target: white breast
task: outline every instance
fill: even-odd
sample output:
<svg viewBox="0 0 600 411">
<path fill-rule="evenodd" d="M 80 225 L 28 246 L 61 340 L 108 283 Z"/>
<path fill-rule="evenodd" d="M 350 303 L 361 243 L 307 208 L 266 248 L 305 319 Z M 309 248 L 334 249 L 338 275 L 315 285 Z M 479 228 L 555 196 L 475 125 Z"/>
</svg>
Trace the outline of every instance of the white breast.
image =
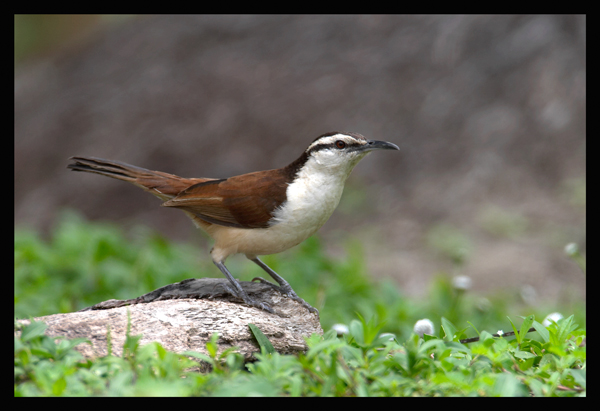
<svg viewBox="0 0 600 411">
<path fill-rule="evenodd" d="M 270 229 L 279 229 L 296 233 L 299 243 L 315 233 L 330 217 L 339 203 L 346 180 L 353 168 L 363 156 L 358 157 L 352 161 L 332 162 L 331 158 L 317 157 L 310 158 L 287 189 L 287 199 L 275 213 Z M 326 151 L 323 155 L 329 155 Z"/>
<path fill-rule="evenodd" d="M 307 230 L 311 235 L 323 225 L 329 218 L 337 206 L 342 195 L 345 179 L 341 176 L 326 175 L 321 173 L 310 173 L 305 168 L 299 174 L 294 182 L 287 187 L 287 199 L 275 213 L 271 224 L 272 228 L 283 225 L 292 229 L 303 231 Z"/>
</svg>

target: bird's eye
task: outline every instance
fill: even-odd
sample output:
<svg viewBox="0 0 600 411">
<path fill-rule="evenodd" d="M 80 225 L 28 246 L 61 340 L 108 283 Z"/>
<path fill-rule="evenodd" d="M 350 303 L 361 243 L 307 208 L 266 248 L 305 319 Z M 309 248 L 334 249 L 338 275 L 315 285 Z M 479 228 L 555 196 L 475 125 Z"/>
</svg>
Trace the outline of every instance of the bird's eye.
<svg viewBox="0 0 600 411">
<path fill-rule="evenodd" d="M 346 147 L 346 143 L 344 141 L 340 140 L 339 140 L 335 142 L 335 146 L 339 149 L 342 149 Z"/>
</svg>

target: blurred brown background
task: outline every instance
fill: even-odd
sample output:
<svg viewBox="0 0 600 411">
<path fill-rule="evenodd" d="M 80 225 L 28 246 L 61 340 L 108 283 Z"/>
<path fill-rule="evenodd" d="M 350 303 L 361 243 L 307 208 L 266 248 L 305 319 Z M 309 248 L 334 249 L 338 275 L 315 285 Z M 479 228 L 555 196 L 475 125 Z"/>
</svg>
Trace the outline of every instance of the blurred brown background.
<svg viewBox="0 0 600 411">
<path fill-rule="evenodd" d="M 103 177 L 70 172 L 65 168 L 71 155 L 104 157 L 188 177 L 222 177 L 284 166 L 296 158 L 314 137 L 333 130 L 358 132 L 370 138 L 395 142 L 402 151 L 376 153 L 361 161 L 350 178 L 339 208 L 320 233 L 331 254 L 342 253 L 347 237 L 362 242 L 372 275 L 392 278 L 408 293 L 424 295 L 430 277 L 442 271 L 470 275 L 475 289 L 485 292 L 528 288 L 541 299 L 585 298 L 585 278 L 563 252 L 565 244 L 575 241 L 585 251 L 586 141 L 586 16 L 288 16 L 29 16 L 15 16 L 15 225 L 49 230 L 62 208 L 76 209 L 91 219 L 115 222 L 127 226 L 146 224 L 174 239 L 197 242 L 201 259 L 209 245 L 182 213 L 158 207 L 161 202 L 131 185 Z"/>
</svg>

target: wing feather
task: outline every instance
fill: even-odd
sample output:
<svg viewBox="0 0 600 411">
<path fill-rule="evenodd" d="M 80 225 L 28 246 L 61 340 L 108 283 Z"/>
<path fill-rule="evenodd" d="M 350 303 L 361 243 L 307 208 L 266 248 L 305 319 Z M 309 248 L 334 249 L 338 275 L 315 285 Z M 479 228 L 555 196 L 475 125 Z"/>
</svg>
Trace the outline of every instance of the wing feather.
<svg viewBox="0 0 600 411">
<path fill-rule="evenodd" d="M 198 183 L 189 187 L 167 202 L 163 203 L 163 206 L 180 208 L 193 214 L 199 218 L 210 223 L 241 228 L 267 228 L 274 212 L 279 206 L 285 202 L 288 176 L 282 169 L 256 172 L 221 180 L 215 180 Z"/>
</svg>

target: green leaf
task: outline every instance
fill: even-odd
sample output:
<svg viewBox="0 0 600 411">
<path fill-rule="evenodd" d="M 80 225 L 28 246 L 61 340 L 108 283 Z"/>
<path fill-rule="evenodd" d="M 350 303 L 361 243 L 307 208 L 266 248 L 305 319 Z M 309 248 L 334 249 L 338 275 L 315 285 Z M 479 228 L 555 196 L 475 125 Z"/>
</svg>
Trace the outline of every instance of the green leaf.
<svg viewBox="0 0 600 411">
<path fill-rule="evenodd" d="M 505 397 L 522 396 L 526 394 L 523 386 L 518 379 L 514 375 L 507 373 L 496 374 L 496 377 L 493 388 L 495 394 L 501 397 Z"/>
<path fill-rule="evenodd" d="M 519 363 L 518 366 L 521 370 L 522 371 L 526 371 L 532 367 L 534 363 L 535 359 L 536 358 L 531 358 Z"/>
<path fill-rule="evenodd" d="M 265 353 L 272 354 L 276 352 L 273 346 L 267 337 L 262 333 L 258 327 L 253 324 L 248 324 L 250 329 L 257 341 L 261 349 L 261 353 Z"/>
<path fill-rule="evenodd" d="M 60 396 L 63 392 L 67 386 L 67 383 L 64 377 L 60 377 L 60 378 L 56 380 L 52 386 L 52 393 L 57 396 Z"/>
<path fill-rule="evenodd" d="M 482 336 L 481 335 L 477 328 L 469 321 L 466 322 L 475 330 L 478 335 L 478 336 Z"/>
<path fill-rule="evenodd" d="M 143 337 L 141 334 L 133 336 L 127 334 L 124 342 L 123 347 L 122 357 L 127 358 L 135 356 L 139 348 L 141 338 Z"/>
<path fill-rule="evenodd" d="M 483 344 L 487 347 L 490 347 L 494 342 L 494 338 L 492 334 L 484 330 L 483 332 L 482 330 L 480 337 L 480 341 L 485 341 L 486 343 L 487 344 Z"/>
<path fill-rule="evenodd" d="M 535 319 L 535 315 L 529 315 L 531 316 L 524 317 L 524 321 L 521 325 L 519 334 L 521 338 L 520 337 L 520 341 L 523 341 L 527 333 L 531 327 Z"/>
<path fill-rule="evenodd" d="M 533 326 L 541 337 L 545 343 L 549 342 L 549 332 L 546 327 L 545 327 L 540 323 L 536 321 L 533 321 Z"/>
<path fill-rule="evenodd" d="M 565 342 L 569 337 L 571 332 L 578 328 L 578 324 L 573 324 L 574 319 L 574 315 L 572 315 L 567 318 L 561 320 L 557 323 L 559 327 L 558 326 L 557 338 L 559 342 Z"/>
<path fill-rule="evenodd" d="M 323 334 L 322 336 L 323 340 L 328 340 L 335 339 L 337 338 L 337 334 L 336 330 L 332 329 Z"/>
<path fill-rule="evenodd" d="M 537 397 L 543 397 L 547 394 L 546 393 L 550 391 L 550 387 L 546 384 L 543 383 L 543 382 L 536 379 L 529 379 L 528 381 L 529 387 L 536 398 Z"/>
<path fill-rule="evenodd" d="M 62 354 L 62 352 L 67 351 L 76 346 L 80 344 L 85 343 L 91 345 L 92 345 L 92 343 L 89 339 L 80 337 L 79 338 L 69 339 L 65 339 L 61 340 L 58 343 L 59 350 Z"/>
<path fill-rule="evenodd" d="M 17 353 L 17 358 L 20 360 L 21 364 L 21 365 L 26 366 L 31 362 L 31 357 L 30 353 L 26 350 L 22 350 Z M 17 363 L 17 361 L 14 362 Z"/>
<path fill-rule="evenodd" d="M 208 363 L 211 364 L 213 363 L 213 359 L 209 356 L 203 353 L 198 352 L 194 351 L 186 351 L 182 353 L 182 355 L 196 358 Z"/>
<path fill-rule="evenodd" d="M 365 345 L 364 332 L 364 327 L 363 323 L 357 320 L 352 320 L 349 325 L 349 332 L 350 336 L 354 338 L 355 342 L 360 346 L 364 346 Z"/>
<path fill-rule="evenodd" d="M 426 341 L 420 345 L 418 350 L 420 354 L 421 353 L 426 354 L 430 348 L 434 347 L 437 348 L 441 348 L 445 347 L 445 343 L 442 340 L 438 339 L 432 339 L 428 341 Z"/>
<path fill-rule="evenodd" d="M 222 359 L 227 357 L 232 353 L 233 353 L 240 348 L 236 346 L 232 346 L 234 347 L 230 347 L 225 350 L 219 355 L 219 359 Z"/>
<path fill-rule="evenodd" d="M 510 318 L 507 316 L 508 319 L 512 327 L 515 334 L 515 337 L 518 345 L 520 345 L 522 336 L 520 336 L 516 327 Z"/>
<path fill-rule="evenodd" d="M 573 377 L 575 382 L 583 388 L 585 389 L 586 387 L 586 369 L 569 369 L 571 370 L 567 370 Z"/>
<path fill-rule="evenodd" d="M 45 349 L 37 348 L 33 348 L 33 346 L 30 350 L 32 354 L 38 357 L 45 358 L 52 358 L 54 357 L 52 353 Z"/>
<path fill-rule="evenodd" d="M 156 342 L 155 350 L 156 348 L 156 352 L 159 358 L 162 360 L 166 357 L 167 353 L 166 349 L 161 345 L 157 343 Z"/>
<path fill-rule="evenodd" d="M 36 337 L 43 335 L 47 327 L 46 323 L 33 321 L 24 328 L 21 334 L 21 341 L 28 341 Z"/>
<path fill-rule="evenodd" d="M 315 345 L 310 348 L 307 354 L 307 358 L 312 358 L 316 356 L 329 347 L 331 350 L 337 349 L 341 347 L 354 348 L 352 347 L 347 347 L 345 341 L 337 339 L 322 341 Z"/>
<path fill-rule="evenodd" d="M 211 337 L 208 342 L 207 340 L 206 347 L 208 352 L 211 357 L 211 358 L 215 359 L 217 354 L 218 349 L 217 344 L 218 337 L 218 333 L 214 332 L 211 336 Z"/>
<path fill-rule="evenodd" d="M 524 359 L 528 359 L 537 357 L 536 356 L 536 355 L 529 352 L 517 350 L 518 351 L 515 351 L 513 355 L 517 358 Z"/>
<path fill-rule="evenodd" d="M 442 317 L 441 320 L 441 327 L 443 331 L 444 335 L 443 340 L 446 341 L 453 341 L 454 338 L 456 334 L 457 330 L 456 326 L 454 326 L 454 324 L 444 317 Z"/>
</svg>

